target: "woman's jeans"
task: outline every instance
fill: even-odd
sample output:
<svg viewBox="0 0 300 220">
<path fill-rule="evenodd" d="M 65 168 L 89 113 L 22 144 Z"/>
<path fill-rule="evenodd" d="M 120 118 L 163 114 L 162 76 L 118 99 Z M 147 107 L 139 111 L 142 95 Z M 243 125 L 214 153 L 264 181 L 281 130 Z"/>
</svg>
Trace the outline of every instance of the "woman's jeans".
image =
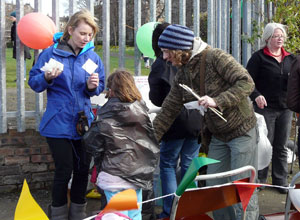
<svg viewBox="0 0 300 220">
<path fill-rule="evenodd" d="M 72 140 L 60 138 L 51 138 L 47 137 L 47 142 L 50 148 L 55 165 L 55 172 L 52 191 L 52 207 L 59 207 L 65 205 L 67 202 L 67 198 L 68 184 L 70 179 L 73 171 L 72 183 L 70 192 L 70 196 L 71 202 L 79 204 L 83 204 L 86 202 L 85 198 L 86 190 L 88 182 L 88 175 L 91 158 L 84 150 L 81 144 L 81 140 Z"/>
<path fill-rule="evenodd" d="M 177 188 L 176 169 L 180 157 L 181 177 L 183 177 L 188 168 L 191 163 L 192 159 L 198 156 L 200 147 L 200 144 L 198 144 L 198 138 L 187 138 L 185 139 L 179 139 L 166 141 L 162 141 L 160 147 L 160 173 L 162 188 L 162 194 L 165 195 L 170 194 L 175 192 Z M 163 199 L 163 211 L 160 216 L 160 218 L 170 216 L 171 207 L 172 207 L 173 196 L 169 196 Z"/>
<path fill-rule="evenodd" d="M 273 148 L 272 163 L 272 184 L 277 185 L 286 186 L 287 184 L 288 167 L 287 160 L 287 150 L 286 146 L 290 133 L 292 118 L 292 112 L 288 109 L 269 109 L 271 108 L 260 109 L 256 107 L 255 110 L 258 113 L 264 116 L 268 131 L 268 138 Z M 266 183 L 268 175 L 268 166 L 264 169 L 259 171 L 258 174 L 259 182 Z"/>
<path fill-rule="evenodd" d="M 142 220 L 141 209 L 142 211 L 142 203 L 141 205 L 142 199 L 142 189 L 137 189 L 136 191 L 135 189 L 137 196 L 137 202 L 140 203 L 139 206 L 139 208 L 137 209 L 125 211 L 119 211 L 123 214 L 129 217 L 133 220 Z M 105 195 L 108 203 L 110 203 L 109 202 L 113 196 L 120 192 L 124 191 L 125 190 L 121 190 L 113 192 L 106 190 L 104 190 Z"/>
<path fill-rule="evenodd" d="M 223 172 L 239 168 L 247 165 L 251 165 L 257 170 L 258 165 L 257 158 L 257 128 L 252 128 L 251 130 L 242 136 L 233 139 L 227 142 L 224 142 L 218 139 L 213 136 L 212 137 L 209 147 L 208 157 L 220 161 L 219 163 L 212 164 L 208 165 L 207 174 L 213 174 Z M 242 215 L 243 211 L 241 203 L 214 211 L 213 212 L 213 216 L 215 220 L 242 220 Z M 256 190 L 255 190 L 248 204 L 246 214 L 246 220 L 257 220 L 259 215 L 258 199 Z M 208 186 L 216 185 L 221 184 L 248 177 L 250 177 L 250 170 L 249 172 L 240 174 L 230 178 L 224 178 L 208 180 L 206 182 Z"/>
</svg>

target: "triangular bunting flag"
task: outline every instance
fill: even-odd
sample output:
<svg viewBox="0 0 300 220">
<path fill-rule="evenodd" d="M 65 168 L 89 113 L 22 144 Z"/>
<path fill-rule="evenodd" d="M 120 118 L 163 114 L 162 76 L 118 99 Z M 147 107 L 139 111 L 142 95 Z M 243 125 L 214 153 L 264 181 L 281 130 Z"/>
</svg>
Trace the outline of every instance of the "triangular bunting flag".
<svg viewBox="0 0 300 220">
<path fill-rule="evenodd" d="M 24 181 L 20 197 L 19 198 L 15 212 L 14 219 L 15 220 L 49 220 L 45 213 L 44 212 L 36 202 L 32 196 L 29 190 L 28 184 L 27 183 L 25 178 Z"/>
<path fill-rule="evenodd" d="M 260 186 L 261 185 L 254 183 L 256 184 L 250 184 L 252 183 L 245 184 L 245 181 L 241 180 L 242 181 L 234 181 L 234 183 L 243 183 L 242 185 L 236 184 L 237 192 L 238 190 L 239 195 L 242 205 L 244 211 L 245 211 L 253 193 L 256 188 Z"/>
<path fill-rule="evenodd" d="M 193 159 L 191 164 L 185 174 L 178 187 L 176 191 L 176 195 L 181 196 L 187 188 L 194 180 L 197 175 L 198 170 L 202 167 L 209 164 L 217 163 L 220 161 L 212 159 L 203 157 L 198 157 Z"/>
<path fill-rule="evenodd" d="M 121 192 L 120 192 L 112 197 L 102 212 L 106 212 L 121 211 L 127 210 L 138 209 L 137 198 L 136 191 L 132 189 L 128 189 Z"/>
</svg>

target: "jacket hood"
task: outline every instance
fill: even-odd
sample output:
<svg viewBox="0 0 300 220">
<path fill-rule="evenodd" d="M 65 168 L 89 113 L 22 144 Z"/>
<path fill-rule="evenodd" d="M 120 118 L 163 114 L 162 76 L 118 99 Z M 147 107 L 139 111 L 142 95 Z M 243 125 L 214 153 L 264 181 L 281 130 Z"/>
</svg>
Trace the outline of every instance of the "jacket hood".
<svg viewBox="0 0 300 220">
<path fill-rule="evenodd" d="M 63 32 L 58 32 L 54 34 L 53 37 L 53 41 L 54 43 L 58 43 L 60 38 L 63 36 Z"/>
<path fill-rule="evenodd" d="M 192 53 L 190 60 L 196 55 L 200 53 L 206 48 L 208 44 L 203 41 L 202 40 L 200 37 L 195 37 L 194 39 Z"/>
<path fill-rule="evenodd" d="M 142 104 L 143 101 L 136 101 L 131 103 L 127 103 L 121 102 L 119 98 L 113 97 L 114 98 L 110 98 L 102 108 L 100 108 L 99 114 L 100 118 L 109 118 L 113 116 L 118 118 L 119 121 L 125 123 L 129 121 L 131 123 L 134 121 L 138 121 L 142 120 L 141 114 L 137 111 L 133 111 L 133 109 L 138 108 L 142 111 L 148 112 L 147 106 Z"/>
<path fill-rule="evenodd" d="M 63 32 L 58 32 L 56 33 L 55 33 L 53 37 L 54 47 L 56 49 L 59 43 L 62 36 L 63 36 Z M 90 42 L 85 45 L 85 46 L 78 55 L 80 55 L 84 53 L 89 50 L 94 48 L 94 44 L 93 41 L 90 41 Z"/>
</svg>

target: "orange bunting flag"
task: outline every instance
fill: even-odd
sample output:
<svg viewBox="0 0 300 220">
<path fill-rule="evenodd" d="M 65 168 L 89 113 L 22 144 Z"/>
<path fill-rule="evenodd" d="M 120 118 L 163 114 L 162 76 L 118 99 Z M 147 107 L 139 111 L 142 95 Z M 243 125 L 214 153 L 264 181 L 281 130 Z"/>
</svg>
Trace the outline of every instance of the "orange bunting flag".
<svg viewBox="0 0 300 220">
<path fill-rule="evenodd" d="M 234 181 L 234 183 L 244 183 L 242 184 L 235 184 L 236 187 L 239 194 L 240 199 L 242 204 L 243 210 L 245 211 L 247 207 L 252 195 L 254 191 L 257 187 L 262 186 L 256 183 L 254 184 L 252 184 L 248 182 L 242 181 L 244 180 L 240 180 L 238 181 Z"/>
<path fill-rule="evenodd" d="M 102 212 L 109 212 L 120 211 L 129 210 L 138 209 L 138 207 L 136 191 L 132 189 L 127 189 L 129 190 L 125 190 L 113 196 L 105 207 Z"/>
</svg>

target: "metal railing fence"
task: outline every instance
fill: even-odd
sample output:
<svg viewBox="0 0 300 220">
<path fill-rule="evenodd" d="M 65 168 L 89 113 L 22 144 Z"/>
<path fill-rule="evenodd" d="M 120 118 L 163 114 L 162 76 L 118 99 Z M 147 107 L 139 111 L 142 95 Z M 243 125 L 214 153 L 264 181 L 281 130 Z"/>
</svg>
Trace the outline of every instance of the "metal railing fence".
<svg viewBox="0 0 300 220">
<path fill-rule="evenodd" d="M 253 20 L 257 24 L 263 26 L 264 21 L 269 20 L 272 13 L 272 3 L 266 3 L 266 0 L 242 0 L 242 11 L 241 9 L 241 0 L 207 0 L 207 5 L 207 42 L 213 47 L 221 48 L 234 56 L 236 60 L 240 62 L 245 66 L 252 52 L 260 48 L 260 42 L 258 38 L 252 47 L 244 37 L 251 36 Z M 6 17 L 5 10 L 5 1 L 0 0 L 0 68 L 0 133 L 6 133 L 8 129 L 7 118 L 17 118 L 17 128 L 18 132 L 24 132 L 26 128 L 25 118 L 30 117 L 34 117 L 36 122 L 35 127 L 37 131 L 43 111 L 43 94 L 36 94 L 35 111 L 25 111 L 25 90 L 24 81 L 19 79 L 24 79 L 24 46 L 17 38 L 17 55 L 16 59 L 17 65 L 17 111 L 7 112 L 6 87 L 6 53 L 5 30 Z M 102 0 L 102 18 L 100 21 L 102 29 L 103 51 L 103 62 L 106 70 L 110 69 L 110 2 L 109 0 Z M 118 5 L 118 29 L 119 35 L 118 39 L 119 45 L 119 52 L 118 56 L 120 68 L 125 67 L 126 27 L 126 0 L 111 0 Z M 193 5 L 192 27 L 196 36 L 200 36 L 200 6 L 201 0 L 193 0 Z M 133 0 L 134 14 L 134 23 L 135 35 L 141 24 L 141 10 L 142 4 L 141 0 Z M 178 19 L 180 24 L 186 25 L 186 0 L 177 0 L 179 3 Z M 172 0 L 164 0 L 164 20 L 172 24 Z M 135 57 L 134 61 L 135 69 L 135 75 L 141 75 L 141 54 L 135 42 Z M 52 18 L 56 25 L 59 26 L 59 0 L 52 0 Z M 157 0 L 147 0 L 149 3 L 150 16 L 149 21 L 156 21 Z M 24 0 L 16 0 L 17 21 L 21 19 L 24 13 Z M 77 7 L 76 0 L 69 0 L 69 15 L 77 11 Z M 94 0 L 86 0 L 86 7 L 94 14 Z M 41 11 L 41 0 L 34 0 L 34 11 Z M 34 53 L 36 58 L 40 51 L 36 50 Z M 269 9 L 268 13 L 264 12 Z M 105 74 L 108 75 L 108 70 Z M 266 14 L 269 16 L 267 19 Z"/>
</svg>

